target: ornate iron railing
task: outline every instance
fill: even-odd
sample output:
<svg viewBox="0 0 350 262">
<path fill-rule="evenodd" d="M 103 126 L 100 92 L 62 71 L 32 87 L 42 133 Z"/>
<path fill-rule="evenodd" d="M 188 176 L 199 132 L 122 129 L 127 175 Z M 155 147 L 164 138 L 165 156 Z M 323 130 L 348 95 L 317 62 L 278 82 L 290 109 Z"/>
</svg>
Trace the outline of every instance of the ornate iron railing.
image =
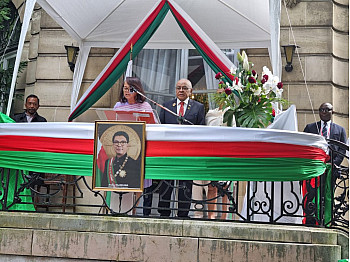
<svg viewBox="0 0 350 262">
<path fill-rule="evenodd" d="M 57 175 L 17 171 L 2 168 L 0 173 L 1 183 L 1 192 L 0 201 L 2 210 L 12 210 L 16 209 L 49 212 L 84 213 L 114 215 L 160 216 L 159 211 L 168 211 L 170 217 L 176 217 L 178 213 L 193 219 L 222 219 L 234 221 L 253 222 L 262 222 L 278 224 L 293 224 L 316 225 L 347 230 L 349 225 L 348 218 L 349 203 L 348 199 L 349 191 L 349 168 L 344 166 L 337 167 L 333 164 L 332 169 L 319 177 L 306 181 L 272 182 L 232 181 L 223 182 L 219 181 L 188 181 L 188 183 L 177 183 L 173 184 L 166 180 L 154 181 L 153 185 L 140 195 L 136 195 L 132 193 L 93 191 L 86 177 L 81 176 Z M 168 189 L 172 189 L 171 199 L 164 199 L 165 193 Z M 159 210 L 158 205 L 159 200 L 169 204 Z M 347 151 L 349 146 L 336 142 L 339 147 Z M 182 192 L 184 197 L 178 201 L 178 195 Z M 182 208 L 186 203 L 190 204 L 188 208 Z M 331 146 L 331 155 L 335 153 Z M 21 208 L 15 208 L 20 204 Z"/>
</svg>

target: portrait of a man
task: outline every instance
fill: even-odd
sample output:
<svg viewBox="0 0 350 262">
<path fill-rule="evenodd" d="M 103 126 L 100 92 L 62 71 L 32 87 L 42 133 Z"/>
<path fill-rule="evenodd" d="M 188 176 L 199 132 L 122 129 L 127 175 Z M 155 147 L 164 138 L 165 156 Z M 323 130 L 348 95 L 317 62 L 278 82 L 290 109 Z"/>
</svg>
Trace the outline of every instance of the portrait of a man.
<svg viewBox="0 0 350 262">
<path fill-rule="evenodd" d="M 94 188 L 99 189 L 122 191 L 140 191 L 143 187 L 143 176 L 144 170 L 143 166 L 144 162 L 144 123 L 120 122 L 100 122 L 96 122 L 95 138 L 94 169 Z"/>
</svg>

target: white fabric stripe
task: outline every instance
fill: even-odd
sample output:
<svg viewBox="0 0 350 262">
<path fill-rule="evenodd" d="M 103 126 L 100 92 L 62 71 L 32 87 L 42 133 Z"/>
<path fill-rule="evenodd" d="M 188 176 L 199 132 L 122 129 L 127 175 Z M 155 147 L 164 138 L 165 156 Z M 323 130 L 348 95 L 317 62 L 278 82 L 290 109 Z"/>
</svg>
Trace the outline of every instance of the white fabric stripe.
<svg viewBox="0 0 350 262">
<path fill-rule="evenodd" d="M 0 123 L 0 135 L 26 136 L 41 137 L 63 138 L 84 139 L 94 139 L 94 123 L 78 123 L 56 122 L 52 122 L 44 123 L 34 122 L 32 123 Z"/>
<path fill-rule="evenodd" d="M 197 126 L 175 125 L 147 125 L 146 132 L 146 139 L 149 141 L 192 141 L 223 142 L 227 141 L 236 142 L 240 141 L 243 142 L 260 142 L 281 143 L 299 145 L 311 146 L 320 148 L 326 152 L 327 148 L 327 142 L 322 136 L 300 132 L 297 132 L 282 130 L 251 128 L 228 127 L 212 126 Z"/>
<path fill-rule="evenodd" d="M 146 139 L 149 141 L 181 141 L 198 142 L 202 141 L 211 142 L 223 142 L 227 141 L 236 142 L 261 142 L 280 143 L 309 146 L 320 148 L 326 152 L 327 148 L 327 142 L 322 136 L 299 132 L 269 129 L 241 128 L 237 128 L 210 126 L 197 126 L 175 125 L 161 125 L 154 124 L 146 126 Z M 55 122 L 53 123 L 12 123 L 0 124 L 0 135 L 34 136 L 39 137 L 68 138 L 83 139 L 94 139 L 94 123 L 63 123 Z"/>
</svg>

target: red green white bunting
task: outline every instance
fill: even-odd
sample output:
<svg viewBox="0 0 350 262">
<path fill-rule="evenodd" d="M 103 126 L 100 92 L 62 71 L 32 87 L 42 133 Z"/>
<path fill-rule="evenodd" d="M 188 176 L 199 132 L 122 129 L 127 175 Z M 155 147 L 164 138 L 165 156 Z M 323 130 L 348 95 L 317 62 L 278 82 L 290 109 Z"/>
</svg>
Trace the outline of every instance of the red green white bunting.
<svg viewBox="0 0 350 262">
<path fill-rule="evenodd" d="M 125 71 L 130 57 L 131 47 L 132 45 L 132 54 L 134 58 L 138 54 L 153 35 L 170 9 L 183 32 L 189 40 L 200 53 L 215 73 L 222 72 L 225 76 L 225 81 L 232 82 L 232 77 L 229 72 L 233 64 L 215 44 L 187 14 L 172 0 L 161 0 L 149 13 L 110 61 L 84 94 L 70 114 L 69 121 L 71 121 L 80 115 L 88 109 L 106 93 L 121 76 Z"/>
<path fill-rule="evenodd" d="M 146 145 L 145 178 L 156 179 L 213 180 L 275 181 L 290 181 L 303 180 L 322 175 L 325 169 L 327 143 L 321 136 L 295 132 L 265 129 L 256 129 L 217 127 L 169 125 L 147 125 L 146 130 Z M 9 123 L 0 125 L 0 167 L 31 171 L 86 176 L 91 176 L 93 163 L 94 124 L 86 123 L 33 123 L 25 124 Z"/>
</svg>

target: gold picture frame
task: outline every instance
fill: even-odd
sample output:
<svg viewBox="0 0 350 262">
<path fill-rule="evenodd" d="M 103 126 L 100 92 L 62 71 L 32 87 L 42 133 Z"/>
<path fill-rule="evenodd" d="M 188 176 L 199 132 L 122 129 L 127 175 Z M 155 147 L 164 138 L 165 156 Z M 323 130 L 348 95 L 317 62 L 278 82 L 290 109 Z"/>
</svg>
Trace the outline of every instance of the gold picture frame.
<svg viewBox="0 0 350 262">
<path fill-rule="evenodd" d="M 108 121 L 95 121 L 94 146 L 93 169 L 93 190 L 130 192 L 143 192 L 144 174 L 145 150 L 145 132 L 146 122 Z"/>
</svg>

